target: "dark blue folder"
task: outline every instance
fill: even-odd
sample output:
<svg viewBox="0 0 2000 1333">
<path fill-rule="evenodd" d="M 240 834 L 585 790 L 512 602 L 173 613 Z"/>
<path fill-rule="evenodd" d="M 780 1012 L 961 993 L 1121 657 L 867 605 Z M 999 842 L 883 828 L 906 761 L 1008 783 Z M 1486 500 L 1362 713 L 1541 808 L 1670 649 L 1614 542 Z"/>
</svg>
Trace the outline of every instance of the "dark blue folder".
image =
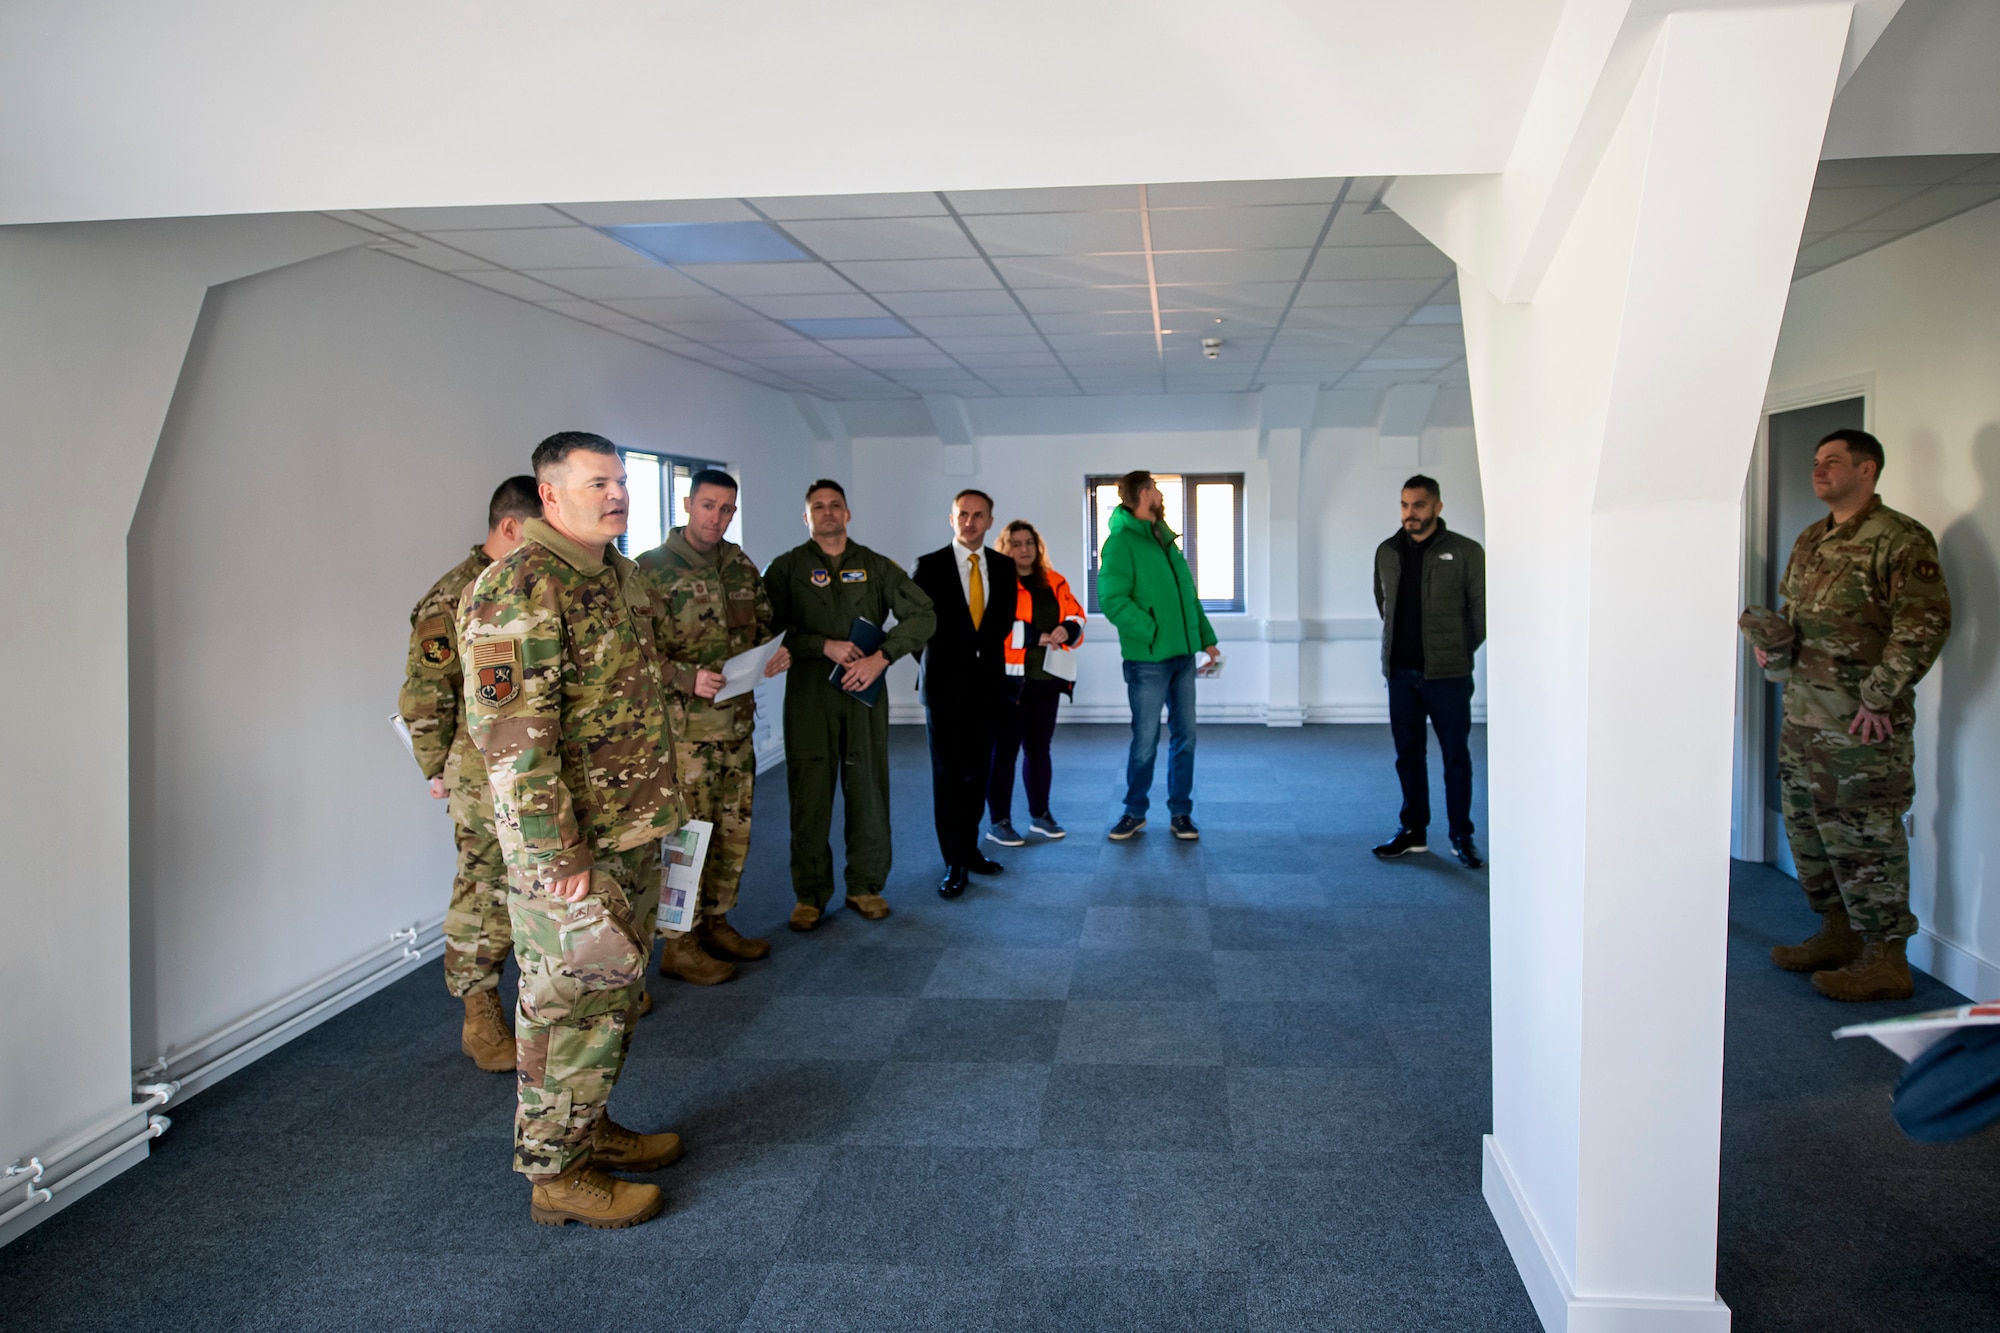
<svg viewBox="0 0 2000 1333">
<path fill-rule="evenodd" d="M 886 640 L 886 633 L 881 627 L 862 617 L 856 616 L 850 627 L 848 639 L 861 649 L 863 657 L 877 652 Z M 882 697 L 887 670 L 870 687 L 860 691 L 842 690 L 866 706 L 873 707 Z M 847 668 L 836 663 L 829 679 L 838 686 Z"/>
</svg>

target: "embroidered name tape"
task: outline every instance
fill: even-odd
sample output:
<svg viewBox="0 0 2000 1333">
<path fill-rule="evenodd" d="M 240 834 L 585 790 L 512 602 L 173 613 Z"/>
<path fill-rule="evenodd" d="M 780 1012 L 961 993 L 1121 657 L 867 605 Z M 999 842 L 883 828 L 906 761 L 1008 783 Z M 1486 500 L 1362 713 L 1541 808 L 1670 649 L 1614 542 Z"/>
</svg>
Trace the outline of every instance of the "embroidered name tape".
<svg viewBox="0 0 2000 1333">
<path fill-rule="evenodd" d="M 1448 561 L 1454 559 L 1454 554 L 1450 552 L 1442 552 L 1439 556 L 1440 561 Z"/>
</svg>

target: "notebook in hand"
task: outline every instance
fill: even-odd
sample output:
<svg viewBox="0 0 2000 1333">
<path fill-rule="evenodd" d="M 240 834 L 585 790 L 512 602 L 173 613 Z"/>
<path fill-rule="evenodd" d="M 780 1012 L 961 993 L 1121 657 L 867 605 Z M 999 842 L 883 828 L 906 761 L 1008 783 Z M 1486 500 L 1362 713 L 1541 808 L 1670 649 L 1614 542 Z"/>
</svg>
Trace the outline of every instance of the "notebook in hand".
<svg viewBox="0 0 2000 1333">
<path fill-rule="evenodd" d="M 849 638 L 861 651 L 863 657 L 875 653 L 886 640 L 886 632 L 867 618 L 856 616 L 850 626 Z M 843 690 L 866 706 L 873 707 L 882 697 L 886 671 L 867 688 L 859 691 Z M 835 664 L 829 679 L 838 687 L 847 668 L 843 665 Z"/>
</svg>

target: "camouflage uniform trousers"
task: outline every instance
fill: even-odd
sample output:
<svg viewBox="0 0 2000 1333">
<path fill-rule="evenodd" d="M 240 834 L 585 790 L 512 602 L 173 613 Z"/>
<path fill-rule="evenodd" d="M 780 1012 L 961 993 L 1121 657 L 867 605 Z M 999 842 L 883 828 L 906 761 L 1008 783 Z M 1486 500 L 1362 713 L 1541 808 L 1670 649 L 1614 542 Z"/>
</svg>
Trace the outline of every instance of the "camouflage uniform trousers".
<svg viewBox="0 0 2000 1333">
<path fill-rule="evenodd" d="M 497 988 L 512 941 L 506 874 L 502 853 L 490 818 L 474 826 L 454 823 L 457 847 L 457 870 L 442 930 L 445 940 L 444 971 L 449 994 L 458 998 Z"/>
<path fill-rule="evenodd" d="M 521 978 L 516 1020 L 518 1105 L 516 1118 L 514 1170 L 533 1175 L 559 1172 L 588 1156 L 593 1134 L 617 1082 L 631 1044 L 649 951 L 639 946 L 636 972 L 631 984 L 597 988 L 586 986 L 559 971 L 563 958 L 561 926 L 571 907 L 540 892 L 523 892 L 516 881 L 508 899 Z M 661 878 L 660 845 L 656 842 L 601 858 L 593 865 L 591 894 L 629 907 L 636 940 L 651 941 L 659 902 Z"/>
<path fill-rule="evenodd" d="M 1907 727 L 1899 727 L 1887 741 L 1870 745 L 1845 732 L 1786 720 L 1781 732 L 1779 754 L 1781 805 L 1788 839 L 1801 884 L 1814 911 L 1823 914 L 1844 908 L 1854 931 L 1891 940 L 1915 935 L 1919 924 L 1909 909 L 1909 854 L 1902 818 L 1914 798 L 1914 749 Z"/>
<path fill-rule="evenodd" d="M 735 907 L 749 846 L 756 768 L 755 742 L 751 736 L 742 739 L 676 742 L 676 761 L 689 818 L 711 821 L 713 827 L 702 877 L 701 916 L 712 918 L 722 916 Z"/>
</svg>

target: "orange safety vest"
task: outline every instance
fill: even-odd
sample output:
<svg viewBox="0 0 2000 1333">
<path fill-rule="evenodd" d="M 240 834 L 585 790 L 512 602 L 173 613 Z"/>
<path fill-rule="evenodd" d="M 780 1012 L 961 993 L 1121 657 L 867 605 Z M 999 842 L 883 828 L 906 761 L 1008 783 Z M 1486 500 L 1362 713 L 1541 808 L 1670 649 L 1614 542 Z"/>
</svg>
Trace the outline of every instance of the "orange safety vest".
<svg viewBox="0 0 2000 1333">
<path fill-rule="evenodd" d="M 1027 581 L 1018 581 L 1014 625 L 1004 650 L 1006 674 L 1013 676 L 1025 676 L 1027 652 L 1033 617 L 1032 593 Z M 1069 644 L 1059 648 L 1051 647 L 1048 651 L 1070 651 L 1084 639 L 1081 628 L 1086 616 L 1063 576 L 1050 569 L 1047 575 L 1048 583 L 1057 600 L 1059 621 L 1076 621 L 1079 627 L 1078 637 Z"/>
</svg>

